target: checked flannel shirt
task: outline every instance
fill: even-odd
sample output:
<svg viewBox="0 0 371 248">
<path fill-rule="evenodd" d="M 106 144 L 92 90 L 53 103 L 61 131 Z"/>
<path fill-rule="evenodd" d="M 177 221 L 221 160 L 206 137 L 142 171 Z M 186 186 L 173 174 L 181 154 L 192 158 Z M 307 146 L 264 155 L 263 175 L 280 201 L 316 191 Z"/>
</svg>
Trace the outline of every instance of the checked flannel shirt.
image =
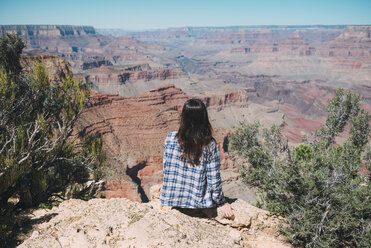
<svg viewBox="0 0 371 248">
<path fill-rule="evenodd" d="M 210 208 L 222 205 L 225 203 L 225 199 L 222 190 L 220 174 L 220 155 L 218 146 L 215 141 L 212 141 L 202 152 L 200 163 L 199 165 L 191 165 L 184 159 L 180 158 L 183 152 L 183 151 L 178 142 L 176 137 L 177 132 L 170 132 L 167 136 L 165 142 L 165 150 L 163 160 L 163 181 L 160 198 L 161 204 L 165 206 L 175 206 L 183 208 Z"/>
</svg>

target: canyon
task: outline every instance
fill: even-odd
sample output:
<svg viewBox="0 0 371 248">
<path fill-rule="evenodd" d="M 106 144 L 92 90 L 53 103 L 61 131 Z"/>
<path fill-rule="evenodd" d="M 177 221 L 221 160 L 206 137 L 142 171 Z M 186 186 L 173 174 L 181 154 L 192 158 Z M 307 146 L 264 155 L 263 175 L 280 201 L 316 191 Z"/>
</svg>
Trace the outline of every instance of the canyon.
<svg viewBox="0 0 371 248">
<path fill-rule="evenodd" d="M 115 197 L 124 197 L 137 201 L 148 201 L 149 187 L 162 181 L 162 160 L 164 140 L 168 132 L 177 130 L 179 123 L 179 116 L 184 102 L 191 97 L 173 85 L 165 85 L 144 93 L 138 96 L 127 96 L 111 95 L 94 92 L 88 107 L 82 113 L 76 126 L 80 136 L 100 134 L 103 139 L 107 153 L 108 163 L 113 165 L 115 169 L 111 171 L 107 181 L 106 190 L 103 194 L 108 198 Z M 211 122 L 214 128 L 214 135 L 221 149 L 221 165 L 224 170 L 223 177 L 227 181 L 233 177 L 237 177 L 237 169 L 229 155 L 227 141 L 230 131 L 229 126 L 238 124 L 238 120 L 242 121 L 244 116 L 258 119 L 252 111 L 265 113 L 267 121 L 261 120 L 266 125 L 273 123 L 281 126 L 283 114 L 268 108 L 251 107 L 247 105 L 248 94 L 246 90 L 231 88 L 223 88 L 216 92 L 196 96 L 205 102 L 208 108 Z"/>
<path fill-rule="evenodd" d="M 9 33 L 17 33 L 27 41 L 23 63 L 24 70 L 32 72 L 32 60 L 36 59 L 46 64 L 51 79 L 55 80 L 70 72 L 77 78 L 86 82 L 93 90 L 87 107 L 82 113 L 76 125 L 74 135 L 79 136 L 101 134 L 109 166 L 105 178 L 105 189 L 102 193 L 106 198 L 124 197 L 134 201 L 149 202 L 150 188 L 162 181 L 162 158 L 164 138 L 168 132 L 177 130 L 182 106 L 187 99 L 195 97 L 204 101 L 207 106 L 215 137 L 220 147 L 223 187 L 227 196 L 255 203 L 254 190 L 246 187 L 239 176 L 238 169 L 242 162 L 230 149 L 228 139 L 233 129 L 240 121 L 251 122 L 260 121 L 263 127 L 278 125 L 291 146 L 300 142 L 303 134 L 317 130 L 324 122 L 326 117 L 325 106 L 338 88 L 342 87 L 363 94 L 365 108 L 371 112 L 371 26 L 258 26 L 236 27 L 189 27 L 137 32 L 126 32 L 118 30 L 100 30 L 86 26 L 31 25 L 2 25 L 0 29 L 0 36 Z"/>
</svg>

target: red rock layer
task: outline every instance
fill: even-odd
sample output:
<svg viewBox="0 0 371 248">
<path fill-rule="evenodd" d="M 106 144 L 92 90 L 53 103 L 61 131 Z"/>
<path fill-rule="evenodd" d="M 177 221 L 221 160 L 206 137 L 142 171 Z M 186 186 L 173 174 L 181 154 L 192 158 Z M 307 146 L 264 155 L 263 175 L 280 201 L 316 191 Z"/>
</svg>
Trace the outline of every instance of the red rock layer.
<svg viewBox="0 0 371 248">
<path fill-rule="evenodd" d="M 246 90 L 239 89 L 235 89 L 231 91 L 225 91 L 209 93 L 209 96 L 205 96 L 201 98 L 205 103 L 206 107 L 222 107 L 228 104 L 246 104 L 248 100 L 248 95 L 246 91 Z"/>
<path fill-rule="evenodd" d="M 140 193 L 136 184 L 135 179 L 140 178 L 147 187 L 151 186 L 146 182 L 158 183 L 162 178 L 161 174 L 162 166 L 161 162 L 163 150 L 163 143 L 167 133 L 177 129 L 179 116 L 178 109 L 188 98 L 185 93 L 171 85 L 168 85 L 143 94 L 136 97 L 122 97 L 115 95 L 108 95 L 97 93 L 92 94 L 90 106 L 82 113 L 76 128 L 86 135 L 91 135 L 97 133 L 101 134 L 104 142 L 104 148 L 107 152 L 108 162 L 112 164 L 115 168 L 120 168 L 117 176 L 112 174 L 112 179 L 107 182 L 107 190 L 104 194 L 108 197 L 127 197 L 136 200 L 140 199 Z M 133 169 L 132 175 L 126 175 L 129 169 Z M 140 170 L 139 174 L 139 169 L 135 172 L 136 165 Z M 131 180 L 128 176 L 132 176 Z"/>
</svg>

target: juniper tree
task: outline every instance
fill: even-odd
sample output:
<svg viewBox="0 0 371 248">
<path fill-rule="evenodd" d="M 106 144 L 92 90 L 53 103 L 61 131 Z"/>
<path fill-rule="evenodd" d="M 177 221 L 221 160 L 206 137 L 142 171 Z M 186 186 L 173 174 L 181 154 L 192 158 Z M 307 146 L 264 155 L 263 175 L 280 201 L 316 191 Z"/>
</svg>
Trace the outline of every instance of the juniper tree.
<svg viewBox="0 0 371 248">
<path fill-rule="evenodd" d="M 322 127 L 311 135 L 305 136 L 302 143 L 291 149 L 287 146 L 287 142 L 282 137 L 279 127 L 273 126 L 269 129 L 264 129 L 260 140 L 259 123 L 249 124 L 241 123 L 231 138 L 231 146 L 238 154 L 246 159 L 246 163 L 240 168 L 246 183 L 257 186 L 261 189 L 264 202 L 268 210 L 286 217 L 287 223 L 280 228 L 294 245 L 309 247 L 371 247 L 371 224 L 370 220 L 371 206 L 370 196 L 371 188 L 370 181 L 368 177 L 357 172 L 362 165 L 369 165 L 370 152 L 365 150 L 370 137 L 370 114 L 361 107 L 361 96 L 340 88 L 329 102 L 327 107 L 328 115 L 326 122 Z M 348 123 L 350 127 L 349 136 L 342 145 L 335 144 L 335 137 L 340 134 Z"/>
<path fill-rule="evenodd" d="M 93 174 L 95 168 L 102 164 L 104 158 L 101 148 L 101 140 L 87 137 L 79 139 L 72 137 L 73 127 L 80 113 L 85 106 L 90 92 L 88 87 L 80 81 L 75 79 L 69 74 L 60 82 L 50 82 L 48 75 L 43 64 L 35 62 L 34 75 L 26 75 L 22 73 L 19 60 L 24 44 L 17 35 L 8 35 L 0 38 L 0 182 L 0 195 L 2 208 L 7 205 L 8 198 L 12 195 L 17 194 L 21 195 L 20 204 L 27 207 L 37 204 L 52 192 L 62 190 L 69 184 L 86 180 Z"/>
</svg>

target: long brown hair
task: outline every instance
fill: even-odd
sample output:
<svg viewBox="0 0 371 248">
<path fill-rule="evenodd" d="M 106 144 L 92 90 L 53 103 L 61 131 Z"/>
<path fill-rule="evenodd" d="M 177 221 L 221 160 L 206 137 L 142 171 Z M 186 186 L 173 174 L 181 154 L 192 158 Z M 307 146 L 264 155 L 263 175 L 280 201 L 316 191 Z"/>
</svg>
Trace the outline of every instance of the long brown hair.
<svg viewBox="0 0 371 248">
<path fill-rule="evenodd" d="M 197 99 L 190 99 L 184 104 L 181 116 L 180 125 L 178 132 L 176 136 L 180 145 L 183 150 L 183 153 L 181 157 L 186 159 L 189 163 L 198 165 L 200 162 L 200 158 L 204 147 L 208 145 L 212 140 L 215 140 L 212 135 L 212 129 L 211 125 L 209 121 L 208 115 L 205 104 L 201 100 Z"/>
</svg>

